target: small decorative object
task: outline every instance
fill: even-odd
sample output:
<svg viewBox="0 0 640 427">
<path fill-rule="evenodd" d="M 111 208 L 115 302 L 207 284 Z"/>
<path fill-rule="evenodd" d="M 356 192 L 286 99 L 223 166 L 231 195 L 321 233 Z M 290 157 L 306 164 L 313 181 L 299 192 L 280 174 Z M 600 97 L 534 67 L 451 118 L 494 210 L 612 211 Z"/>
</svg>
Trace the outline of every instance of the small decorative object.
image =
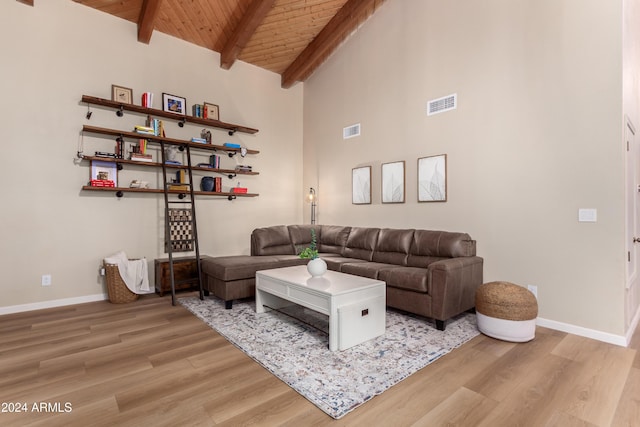
<svg viewBox="0 0 640 427">
<path fill-rule="evenodd" d="M 219 120 L 219 106 L 217 105 L 205 102 L 204 105 L 204 118 L 206 119 Z"/>
<path fill-rule="evenodd" d="M 311 228 L 311 244 L 300 252 L 299 257 L 303 259 L 310 259 L 307 265 L 307 269 L 311 276 L 316 277 L 322 276 L 326 272 L 327 268 L 326 262 L 322 259 L 318 257 L 317 243 L 315 229 Z"/>
<path fill-rule="evenodd" d="M 404 203 L 405 199 L 405 174 L 404 169 L 405 161 L 397 161 L 399 162 L 394 162 L 382 164 L 382 203 Z"/>
<path fill-rule="evenodd" d="M 115 85 L 112 85 L 112 100 L 125 104 L 132 104 L 133 100 L 133 93 L 132 89 Z"/>
<path fill-rule="evenodd" d="M 371 204 L 371 166 L 366 166 L 352 169 L 352 204 Z"/>
<path fill-rule="evenodd" d="M 446 154 L 442 154 L 418 159 L 418 202 L 447 202 L 447 191 Z"/>
<path fill-rule="evenodd" d="M 165 93 L 163 93 L 163 110 L 165 111 L 174 113 L 182 115 L 186 115 L 186 99 L 181 97 Z"/>
<path fill-rule="evenodd" d="M 214 178 L 209 176 L 203 176 L 201 180 L 200 186 L 202 191 L 205 191 L 210 192 L 214 190 Z"/>
<path fill-rule="evenodd" d="M 201 134 L 201 138 L 202 138 L 207 141 L 208 145 L 212 143 L 212 138 L 211 131 L 210 131 L 206 129 L 202 129 Z"/>
</svg>

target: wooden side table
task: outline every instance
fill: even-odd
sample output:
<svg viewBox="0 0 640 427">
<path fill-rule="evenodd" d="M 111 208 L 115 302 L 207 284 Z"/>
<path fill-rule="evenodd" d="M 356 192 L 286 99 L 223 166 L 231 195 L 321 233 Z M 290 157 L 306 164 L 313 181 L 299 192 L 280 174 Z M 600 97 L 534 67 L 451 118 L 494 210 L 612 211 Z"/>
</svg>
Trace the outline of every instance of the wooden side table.
<svg viewBox="0 0 640 427">
<path fill-rule="evenodd" d="M 197 268 L 196 257 L 173 257 L 174 277 L 175 291 L 196 289 L 198 285 Z M 166 292 L 171 292 L 171 283 L 169 263 L 169 258 L 154 259 L 155 271 L 155 290 L 161 297 Z"/>
</svg>

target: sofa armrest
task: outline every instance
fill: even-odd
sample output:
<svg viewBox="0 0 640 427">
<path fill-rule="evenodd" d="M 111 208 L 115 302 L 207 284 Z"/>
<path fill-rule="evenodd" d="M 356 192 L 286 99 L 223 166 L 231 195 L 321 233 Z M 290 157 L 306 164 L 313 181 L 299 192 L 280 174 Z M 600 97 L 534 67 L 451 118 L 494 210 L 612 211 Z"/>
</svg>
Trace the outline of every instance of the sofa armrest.
<svg viewBox="0 0 640 427">
<path fill-rule="evenodd" d="M 428 267 L 428 293 L 432 298 L 432 307 L 433 317 L 437 319 L 447 319 L 474 307 L 476 290 L 483 283 L 483 258 L 476 256 L 469 257 L 457 257 L 433 262 Z"/>
</svg>

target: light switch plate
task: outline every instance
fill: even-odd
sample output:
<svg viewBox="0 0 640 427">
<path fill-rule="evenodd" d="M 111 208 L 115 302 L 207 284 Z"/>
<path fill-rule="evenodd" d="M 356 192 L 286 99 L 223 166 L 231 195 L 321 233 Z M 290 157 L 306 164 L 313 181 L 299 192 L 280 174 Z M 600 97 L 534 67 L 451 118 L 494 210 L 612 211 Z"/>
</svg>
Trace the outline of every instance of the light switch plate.
<svg viewBox="0 0 640 427">
<path fill-rule="evenodd" d="M 597 222 L 597 209 L 579 209 L 578 214 L 578 218 L 579 222 Z"/>
</svg>

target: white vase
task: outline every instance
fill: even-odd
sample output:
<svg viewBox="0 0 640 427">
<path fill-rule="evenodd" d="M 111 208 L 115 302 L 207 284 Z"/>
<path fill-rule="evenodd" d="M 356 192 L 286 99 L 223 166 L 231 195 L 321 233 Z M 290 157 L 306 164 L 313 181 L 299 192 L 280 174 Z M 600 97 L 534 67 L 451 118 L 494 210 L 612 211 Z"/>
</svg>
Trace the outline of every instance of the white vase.
<svg viewBox="0 0 640 427">
<path fill-rule="evenodd" d="M 307 269 L 311 276 L 315 277 L 322 276 L 327 270 L 327 264 L 322 258 L 316 258 L 309 261 L 307 265 Z"/>
</svg>

